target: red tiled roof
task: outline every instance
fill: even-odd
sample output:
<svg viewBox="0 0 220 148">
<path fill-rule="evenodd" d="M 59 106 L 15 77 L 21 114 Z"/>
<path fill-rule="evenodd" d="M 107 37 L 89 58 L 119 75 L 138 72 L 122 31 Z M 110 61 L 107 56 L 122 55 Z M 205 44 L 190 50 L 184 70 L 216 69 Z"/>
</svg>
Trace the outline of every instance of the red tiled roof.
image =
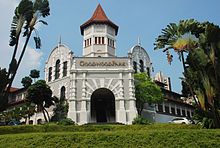
<svg viewBox="0 0 220 148">
<path fill-rule="evenodd" d="M 11 87 L 9 91 L 9 92 L 13 93 L 11 92 L 17 92 L 15 91 L 19 90 L 19 88 Z"/>
<path fill-rule="evenodd" d="M 107 24 L 114 28 L 116 30 L 115 34 L 117 35 L 118 30 L 118 26 L 108 19 L 108 18 L 105 13 L 100 4 L 99 4 L 93 14 L 91 18 L 83 24 L 80 27 L 82 36 L 83 35 L 83 31 L 84 29 L 85 28 L 94 23 L 101 24 Z"/>
</svg>

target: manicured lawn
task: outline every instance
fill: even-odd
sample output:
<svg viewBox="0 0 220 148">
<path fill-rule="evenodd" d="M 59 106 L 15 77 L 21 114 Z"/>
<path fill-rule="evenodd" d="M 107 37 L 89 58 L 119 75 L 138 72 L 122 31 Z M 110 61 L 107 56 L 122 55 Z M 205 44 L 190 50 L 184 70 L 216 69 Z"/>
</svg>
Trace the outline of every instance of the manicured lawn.
<svg viewBox="0 0 220 148">
<path fill-rule="evenodd" d="M 0 147 L 8 148 L 9 147 L 54 147 L 111 147 L 115 147 L 119 148 L 126 147 L 220 147 L 220 130 L 215 130 L 201 129 L 199 126 L 187 125 L 159 124 L 155 124 L 151 125 L 134 125 L 130 126 L 120 125 L 98 125 L 76 126 L 61 126 L 53 125 L 31 126 L 22 126 L 0 127 Z"/>
</svg>

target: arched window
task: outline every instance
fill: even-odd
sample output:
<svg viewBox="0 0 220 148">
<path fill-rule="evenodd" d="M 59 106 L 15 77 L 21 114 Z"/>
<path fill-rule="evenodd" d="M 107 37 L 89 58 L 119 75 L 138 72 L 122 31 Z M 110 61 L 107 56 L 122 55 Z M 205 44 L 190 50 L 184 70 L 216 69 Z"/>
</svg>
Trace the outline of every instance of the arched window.
<svg viewBox="0 0 220 148">
<path fill-rule="evenodd" d="M 151 68 L 147 67 L 147 73 L 150 78 L 150 69 Z"/>
<path fill-rule="evenodd" d="M 48 78 L 49 83 L 52 79 L 52 67 L 49 67 Z"/>
<path fill-rule="evenodd" d="M 60 100 L 63 101 L 65 100 L 65 94 L 66 88 L 63 86 L 62 85 L 60 92 Z"/>
<path fill-rule="evenodd" d="M 137 64 L 134 60 L 133 63 L 133 68 L 135 71 L 136 74 L 137 72 Z"/>
<path fill-rule="evenodd" d="M 59 71 L 60 73 L 60 62 L 59 58 L 56 62 L 55 69 L 55 79 L 58 79 L 60 75 Z"/>
<path fill-rule="evenodd" d="M 66 60 L 63 64 L 63 76 L 64 78 L 67 74 L 67 62 Z"/>
<path fill-rule="evenodd" d="M 140 72 L 144 72 L 144 64 L 142 60 L 140 60 Z"/>
</svg>

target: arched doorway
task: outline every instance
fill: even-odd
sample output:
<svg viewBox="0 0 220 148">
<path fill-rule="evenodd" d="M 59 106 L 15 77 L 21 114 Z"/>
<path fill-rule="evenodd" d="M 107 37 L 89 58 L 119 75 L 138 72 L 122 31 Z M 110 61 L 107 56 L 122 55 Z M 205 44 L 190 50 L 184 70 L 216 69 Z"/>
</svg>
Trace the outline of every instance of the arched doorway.
<svg viewBox="0 0 220 148">
<path fill-rule="evenodd" d="M 101 88 L 96 90 L 92 93 L 91 100 L 91 118 L 92 122 L 115 122 L 115 98 L 113 93 L 108 89 L 104 88 Z"/>
</svg>

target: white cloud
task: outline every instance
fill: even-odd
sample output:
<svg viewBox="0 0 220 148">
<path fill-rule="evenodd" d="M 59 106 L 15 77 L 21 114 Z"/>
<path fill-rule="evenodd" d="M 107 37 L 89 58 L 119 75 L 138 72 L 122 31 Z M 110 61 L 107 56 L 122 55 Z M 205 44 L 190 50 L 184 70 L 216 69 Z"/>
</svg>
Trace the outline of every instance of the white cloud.
<svg viewBox="0 0 220 148">
<path fill-rule="evenodd" d="M 0 0 L 0 9 L 2 13 L 0 13 L 0 20 L 1 24 L 0 31 L 0 42 L 1 40 L 0 49 L 0 67 L 7 68 L 9 68 L 8 67 L 12 54 L 14 48 L 9 46 L 9 42 L 10 38 L 9 37 L 10 33 L 10 29 L 15 7 L 18 5 L 18 0 Z M 37 51 L 31 47 L 29 45 L 26 50 L 25 54 L 23 58 L 14 81 L 13 86 L 21 87 L 21 79 L 25 76 L 29 75 L 31 69 L 38 69 L 40 66 L 40 62 L 41 56 L 44 54 L 40 51 Z M 19 54 L 23 45 L 24 41 L 22 40 L 21 39 L 20 47 L 18 53 Z"/>
</svg>

